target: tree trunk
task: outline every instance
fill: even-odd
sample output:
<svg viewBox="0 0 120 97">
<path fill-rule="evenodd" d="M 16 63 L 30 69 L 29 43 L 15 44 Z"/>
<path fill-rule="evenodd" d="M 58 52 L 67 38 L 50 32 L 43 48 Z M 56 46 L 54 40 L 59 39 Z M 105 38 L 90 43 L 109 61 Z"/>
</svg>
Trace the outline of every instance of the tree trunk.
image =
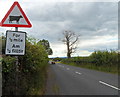
<svg viewBox="0 0 120 97">
<path fill-rule="evenodd" d="M 70 48 L 69 45 L 69 40 L 67 43 L 67 57 L 70 58 L 71 58 Z"/>
<path fill-rule="evenodd" d="M 71 58 L 71 55 L 68 51 L 67 56 L 69 58 Z"/>
</svg>

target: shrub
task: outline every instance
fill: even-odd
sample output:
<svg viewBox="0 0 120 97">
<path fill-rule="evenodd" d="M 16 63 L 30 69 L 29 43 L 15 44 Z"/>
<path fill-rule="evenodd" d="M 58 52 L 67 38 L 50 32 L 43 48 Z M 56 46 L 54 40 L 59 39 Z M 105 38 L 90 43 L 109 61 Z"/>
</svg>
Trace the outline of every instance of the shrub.
<svg viewBox="0 0 120 97">
<path fill-rule="evenodd" d="M 3 95 L 41 95 L 45 92 L 44 91 L 46 80 L 46 71 L 48 64 L 48 56 L 45 50 L 41 45 L 37 45 L 37 44 L 27 40 L 26 43 L 26 54 L 23 56 L 19 56 L 18 59 L 18 65 L 15 65 L 15 60 L 16 60 L 14 56 L 4 56 L 2 61 L 3 69 Z"/>
<path fill-rule="evenodd" d="M 118 73 L 118 54 L 117 52 L 112 50 L 110 51 L 104 50 L 106 51 L 96 51 L 92 53 L 89 57 L 76 57 L 67 59 L 63 59 L 62 62 L 63 63 L 70 65 L 71 65 L 72 62 L 72 66 L 74 64 L 75 66 L 86 67 L 84 68 L 94 69 L 102 71 L 114 73 Z"/>
</svg>

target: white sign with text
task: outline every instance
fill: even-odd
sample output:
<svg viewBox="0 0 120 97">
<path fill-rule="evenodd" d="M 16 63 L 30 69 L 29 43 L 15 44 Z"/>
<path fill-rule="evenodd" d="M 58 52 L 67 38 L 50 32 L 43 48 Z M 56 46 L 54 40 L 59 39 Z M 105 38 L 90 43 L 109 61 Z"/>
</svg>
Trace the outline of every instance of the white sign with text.
<svg viewBox="0 0 120 97">
<path fill-rule="evenodd" d="M 5 54 L 8 55 L 24 55 L 25 53 L 25 41 L 26 33 L 25 32 L 21 32 L 17 31 L 19 32 L 15 31 L 7 31 L 7 35 L 6 36 L 7 38 L 6 43 L 6 47 Z"/>
</svg>

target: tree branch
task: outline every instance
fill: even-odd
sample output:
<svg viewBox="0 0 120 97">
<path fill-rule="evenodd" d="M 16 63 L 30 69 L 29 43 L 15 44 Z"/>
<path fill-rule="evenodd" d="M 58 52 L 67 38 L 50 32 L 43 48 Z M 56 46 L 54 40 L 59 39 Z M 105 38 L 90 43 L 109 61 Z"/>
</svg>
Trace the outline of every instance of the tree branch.
<svg viewBox="0 0 120 97">
<path fill-rule="evenodd" d="M 69 45 L 72 46 L 73 45 L 78 41 L 79 37 L 76 37 L 75 41 L 74 41 Z"/>
</svg>

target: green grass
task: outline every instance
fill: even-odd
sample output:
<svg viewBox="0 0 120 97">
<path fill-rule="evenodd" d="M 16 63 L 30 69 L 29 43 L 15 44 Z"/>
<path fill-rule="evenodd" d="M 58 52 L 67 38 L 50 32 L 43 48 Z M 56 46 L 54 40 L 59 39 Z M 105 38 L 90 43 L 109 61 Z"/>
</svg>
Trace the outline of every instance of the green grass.
<svg viewBox="0 0 120 97">
<path fill-rule="evenodd" d="M 120 59 L 118 52 L 117 52 L 113 50 L 101 50 L 103 51 L 97 50 L 99 51 L 94 51 L 90 56 L 84 57 L 75 57 L 67 58 L 62 60 L 63 63 L 71 65 L 80 67 L 85 68 L 96 70 L 100 71 L 105 72 L 116 74 L 118 74 L 118 70 L 119 72 L 117 64 L 119 63 L 119 57 Z"/>
<path fill-rule="evenodd" d="M 78 67 L 90 69 L 100 71 L 114 74 L 118 74 L 118 66 L 98 66 L 91 64 L 80 64 L 78 65 L 73 62 L 69 63 L 61 62 L 64 64 Z"/>
</svg>

